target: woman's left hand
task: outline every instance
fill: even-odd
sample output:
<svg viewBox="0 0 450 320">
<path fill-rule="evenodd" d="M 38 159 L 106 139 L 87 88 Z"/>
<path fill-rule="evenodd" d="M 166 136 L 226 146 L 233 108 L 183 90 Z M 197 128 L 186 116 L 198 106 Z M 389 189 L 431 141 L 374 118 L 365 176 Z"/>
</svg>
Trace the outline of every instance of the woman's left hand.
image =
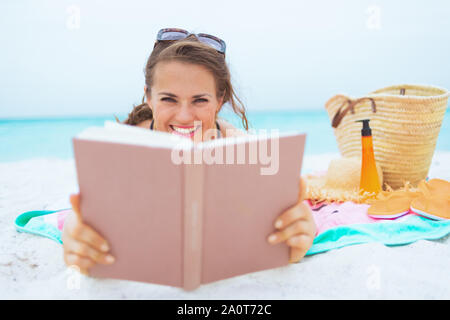
<svg viewBox="0 0 450 320">
<path fill-rule="evenodd" d="M 269 243 L 274 244 L 286 241 L 286 244 L 291 247 L 290 256 L 290 262 L 292 263 L 300 261 L 311 247 L 316 234 L 316 228 L 310 207 L 307 204 L 303 203 L 306 193 L 306 182 L 302 177 L 300 184 L 299 200 L 297 204 L 287 210 L 280 215 L 275 222 L 275 227 L 277 231 L 271 234 L 268 238 Z"/>
</svg>

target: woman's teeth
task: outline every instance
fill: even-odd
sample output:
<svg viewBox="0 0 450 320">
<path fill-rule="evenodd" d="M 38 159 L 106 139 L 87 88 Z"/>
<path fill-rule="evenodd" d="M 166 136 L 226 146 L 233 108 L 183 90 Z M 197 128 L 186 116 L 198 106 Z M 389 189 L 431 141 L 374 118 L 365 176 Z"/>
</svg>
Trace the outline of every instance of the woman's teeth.
<svg viewBox="0 0 450 320">
<path fill-rule="evenodd" d="M 171 126 L 173 130 L 179 133 L 184 134 L 190 134 L 195 131 L 196 128 L 195 127 L 189 128 L 183 128 L 172 126 Z"/>
</svg>

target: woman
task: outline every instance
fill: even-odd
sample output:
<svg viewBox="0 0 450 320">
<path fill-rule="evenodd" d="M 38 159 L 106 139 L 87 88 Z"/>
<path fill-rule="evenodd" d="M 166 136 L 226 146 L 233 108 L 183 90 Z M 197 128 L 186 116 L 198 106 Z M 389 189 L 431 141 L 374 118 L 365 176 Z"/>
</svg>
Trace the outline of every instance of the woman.
<svg viewBox="0 0 450 320">
<path fill-rule="evenodd" d="M 152 130 L 162 131 L 193 138 L 195 132 L 200 133 L 204 140 L 246 134 L 225 121 L 218 119 L 217 115 L 225 103 L 229 103 L 234 111 L 241 119 L 244 129 L 249 130 L 244 107 L 235 94 L 230 81 L 230 74 L 225 61 L 225 43 L 216 37 L 204 34 L 192 35 L 181 29 L 162 29 L 159 33 L 152 53 L 148 60 L 145 70 L 145 82 L 143 103 L 133 109 L 124 123 Z M 79 195 L 71 195 L 71 200 L 73 211 L 67 218 L 63 230 L 64 258 L 66 265 L 77 265 L 82 273 L 87 274 L 89 269 L 97 263 L 109 264 L 114 262 L 114 257 L 110 255 L 107 241 L 89 226 L 83 223 L 79 207 Z M 312 244 L 316 230 L 309 206 L 302 203 L 306 189 L 302 180 L 298 203 L 281 214 L 275 222 L 275 230 L 268 238 L 269 243 L 275 244 L 284 242 L 291 247 L 290 262 L 297 262 L 304 256 Z M 215 134 L 205 134 L 212 129 Z"/>
</svg>

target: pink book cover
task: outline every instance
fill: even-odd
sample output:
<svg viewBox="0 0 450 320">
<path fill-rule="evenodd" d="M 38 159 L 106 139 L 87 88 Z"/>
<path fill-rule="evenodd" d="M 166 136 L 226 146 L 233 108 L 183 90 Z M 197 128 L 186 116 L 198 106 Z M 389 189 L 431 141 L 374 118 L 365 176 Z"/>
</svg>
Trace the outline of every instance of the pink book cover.
<svg viewBox="0 0 450 320">
<path fill-rule="evenodd" d="M 92 276 L 145 282 L 180 287 L 190 291 L 200 285 L 244 274 L 289 265 L 289 247 L 285 244 L 270 245 L 266 239 L 274 230 L 274 222 L 279 215 L 298 201 L 299 184 L 306 134 L 292 134 L 273 139 L 241 140 L 220 139 L 213 144 L 205 144 L 201 147 L 186 148 L 183 152 L 191 152 L 191 163 L 174 163 L 172 148 L 160 145 L 126 143 L 124 139 L 104 139 L 79 135 L 73 138 L 74 151 L 80 195 L 80 208 L 84 222 L 90 225 L 106 239 L 116 260 L 112 265 L 96 265 L 89 271 Z M 144 132 L 139 128 L 132 128 L 142 139 Z M 145 131 L 145 139 L 153 139 L 153 133 Z M 199 154 L 203 161 L 195 164 L 193 159 Z"/>
</svg>

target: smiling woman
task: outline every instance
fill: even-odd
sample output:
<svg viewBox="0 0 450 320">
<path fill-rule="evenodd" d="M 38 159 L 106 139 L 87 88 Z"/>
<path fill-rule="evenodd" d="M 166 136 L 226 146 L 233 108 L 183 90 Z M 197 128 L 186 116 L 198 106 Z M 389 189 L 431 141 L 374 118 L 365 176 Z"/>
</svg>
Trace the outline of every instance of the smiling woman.
<svg viewBox="0 0 450 320">
<path fill-rule="evenodd" d="M 228 130 L 235 128 L 223 120 L 217 118 L 217 115 L 225 103 L 229 103 L 232 109 L 241 119 L 243 127 L 248 131 L 248 123 L 244 106 L 234 92 L 230 79 L 230 73 L 226 63 L 224 53 L 212 46 L 202 42 L 194 35 L 190 35 L 180 41 L 168 40 L 158 40 L 147 62 L 145 70 L 145 82 L 143 102 L 134 108 L 124 123 L 185 136 L 192 138 L 201 123 L 202 137 L 204 137 L 206 131 L 214 128 L 218 129 L 218 135 L 225 136 L 233 131 L 237 134 L 243 134 L 239 130 Z M 210 138 L 217 138 L 213 134 Z M 194 122 L 198 123 L 195 127 Z"/>
<path fill-rule="evenodd" d="M 241 119 L 243 127 L 248 131 L 248 125 L 245 109 L 235 94 L 230 81 L 230 73 L 225 61 L 225 46 L 223 41 L 213 36 L 207 36 L 207 44 L 195 35 L 186 36 L 183 32 L 182 38 L 177 40 L 171 36 L 178 36 L 178 31 L 173 34 L 164 34 L 167 30 L 180 30 L 178 29 L 163 29 L 158 35 L 158 39 L 145 67 L 145 82 L 143 103 L 135 107 L 123 123 L 154 130 L 195 138 L 194 133 L 201 133 L 201 140 L 207 140 L 224 137 L 246 134 L 224 121 L 217 119 L 217 115 L 225 103 L 229 103 L 232 109 Z M 80 208 L 80 198 L 78 194 L 70 197 L 73 210 L 65 222 L 62 236 L 65 262 L 69 265 L 77 265 L 84 274 L 97 263 L 111 264 L 115 258 L 110 255 L 107 241 L 91 227 L 83 223 Z M 303 201 L 306 193 L 306 187 L 303 181 L 300 182 L 298 203 L 281 213 L 274 224 L 275 230 L 266 240 L 273 245 L 283 242 L 291 247 L 290 256 L 291 262 L 297 262 L 304 256 L 312 244 L 316 230 L 311 210 Z M 218 39 L 219 46 L 211 46 L 209 40 Z M 212 136 L 211 131 L 217 134 Z"/>
</svg>

